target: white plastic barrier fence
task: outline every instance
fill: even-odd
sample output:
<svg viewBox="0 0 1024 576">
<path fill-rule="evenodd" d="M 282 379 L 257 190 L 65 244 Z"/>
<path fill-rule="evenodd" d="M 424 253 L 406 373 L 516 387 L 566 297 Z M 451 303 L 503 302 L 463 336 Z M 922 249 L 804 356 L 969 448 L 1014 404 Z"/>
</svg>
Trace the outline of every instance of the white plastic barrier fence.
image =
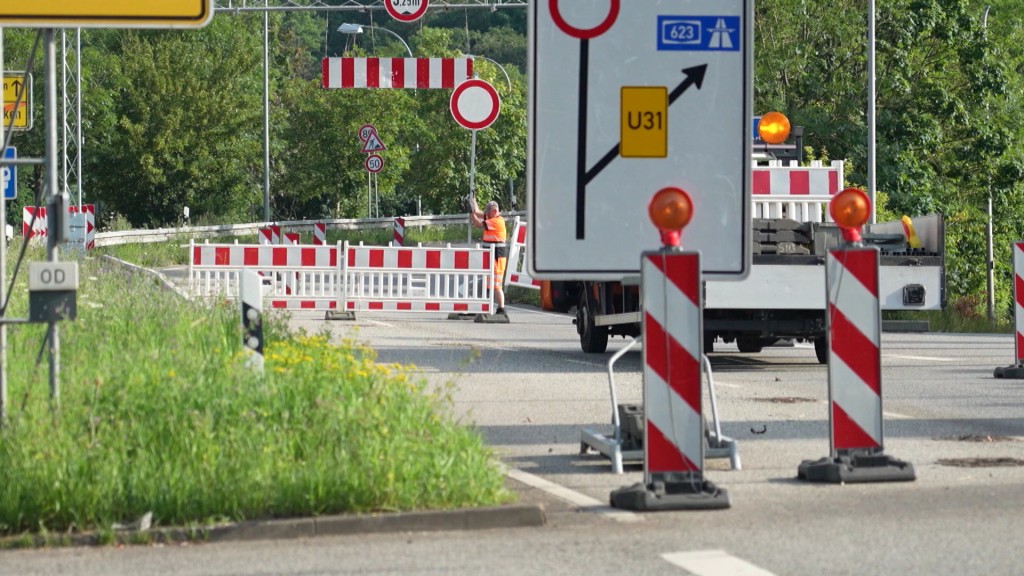
<svg viewBox="0 0 1024 576">
<path fill-rule="evenodd" d="M 361 245 L 346 247 L 346 264 L 347 310 L 352 312 L 369 311 L 386 311 L 482 313 L 491 314 L 494 307 L 492 285 L 494 254 L 493 247 L 445 247 L 367 246 Z"/>
<path fill-rule="evenodd" d="M 752 170 L 752 184 L 753 214 L 755 218 L 788 218 L 802 222 L 816 222 L 831 221 L 827 209 L 827 204 L 835 194 L 842 190 L 844 179 L 842 161 L 832 161 L 830 165 L 825 165 L 820 161 L 812 161 L 810 166 L 800 166 L 793 160 L 787 165 L 780 161 L 771 161 L 765 166 L 755 166 Z"/>
<path fill-rule="evenodd" d="M 527 229 L 528 224 L 517 216 L 514 221 L 506 270 L 505 285 L 512 285 L 539 290 L 541 285 L 540 281 L 533 279 L 528 273 L 528 253 L 526 249 Z"/>
<path fill-rule="evenodd" d="M 346 293 L 341 284 L 344 280 L 344 245 L 340 242 L 335 246 L 199 244 L 190 241 L 189 294 L 204 298 L 226 298 L 234 300 L 239 297 L 239 274 L 242 269 L 254 270 L 263 277 L 264 298 L 268 307 L 291 309 L 342 309 L 345 305 L 338 300 Z"/>
</svg>

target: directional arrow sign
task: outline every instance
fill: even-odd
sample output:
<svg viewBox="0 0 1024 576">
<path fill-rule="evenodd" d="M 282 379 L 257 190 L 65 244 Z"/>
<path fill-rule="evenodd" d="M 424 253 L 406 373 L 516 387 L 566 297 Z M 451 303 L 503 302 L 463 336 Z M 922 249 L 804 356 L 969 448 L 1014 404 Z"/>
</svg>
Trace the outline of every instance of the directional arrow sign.
<svg viewBox="0 0 1024 576">
<path fill-rule="evenodd" d="M 544 0 L 529 4 L 533 28 L 529 77 L 533 102 L 528 123 L 529 264 L 531 276 L 544 279 L 617 279 L 639 275 L 641 252 L 659 247 L 660 234 L 648 217 L 648 204 L 656 192 L 669 186 L 687 191 L 693 202 L 694 217 L 681 236 L 684 249 L 700 251 L 704 277 L 719 280 L 741 280 L 750 268 L 750 164 L 752 92 L 752 0 L 682 0 L 655 2 Z"/>
<path fill-rule="evenodd" d="M 3 99 L 2 103 L 3 115 L 3 120 L 5 128 L 9 126 L 15 130 L 29 130 L 32 125 L 32 75 L 21 72 L 3 71 Z"/>
</svg>

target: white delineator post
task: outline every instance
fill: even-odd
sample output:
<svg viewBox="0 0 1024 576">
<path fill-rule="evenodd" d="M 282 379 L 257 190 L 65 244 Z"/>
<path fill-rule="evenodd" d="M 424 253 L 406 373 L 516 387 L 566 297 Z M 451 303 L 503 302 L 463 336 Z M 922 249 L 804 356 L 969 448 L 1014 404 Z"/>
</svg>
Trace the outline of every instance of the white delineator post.
<svg viewBox="0 0 1024 576">
<path fill-rule="evenodd" d="M 842 230 L 844 242 L 840 248 L 829 250 L 826 268 L 826 327 L 829 345 L 828 372 L 830 431 L 830 455 L 817 461 L 805 461 L 798 467 L 798 478 L 810 481 L 840 483 L 853 482 L 902 481 L 915 480 L 913 465 L 884 455 L 881 362 L 881 319 L 879 295 L 879 249 L 861 245 L 860 227 L 869 216 L 870 202 L 861 190 L 847 188 L 830 205 L 830 211 Z M 836 201 L 847 214 L 836 214 Z"/>
<path fill-rule="evenodd" d="M 247 356 L 246 364 L 259 372 L 263 371 L 264 358 L 263 350 L 262 309 L 262 284 L 259 274 L 249 269 L 242 269 L 239 276 L 240 304 L 241 302 L 242 343 Z"/>
<path fill-rule="evenodd" d="M 1024 379 L 1024 240 L 1013 243 L 1014 297 L 1014 320 L 1015 326 L 1014 349 L 1014 356 L 1015 364 L 1007 367 L 997 367 L 994 372 L 995 377 L 1002 378 Z"/>
</svg>

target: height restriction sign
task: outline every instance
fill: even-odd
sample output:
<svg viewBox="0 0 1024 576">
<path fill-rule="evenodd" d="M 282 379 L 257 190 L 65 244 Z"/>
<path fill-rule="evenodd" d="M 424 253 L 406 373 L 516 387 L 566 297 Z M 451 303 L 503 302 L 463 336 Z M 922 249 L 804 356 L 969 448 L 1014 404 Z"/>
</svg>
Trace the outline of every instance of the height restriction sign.
<svg viewBox="0 0 1024 576">
<path fill-rule="evenodd" d="M 529 3 L 529 73 L 531 106 L 528 127 L 528 169 L 530 274 L 537 278 L 610 280 L 639 275 L 641 253 L 658 247 L 660 235 L 648 217 L 648 204 L 656 191 L 669 187 L 685 190 L 693 202 L 694 218 L 681 235 L 684 249 L 700 251 L 704 277 L 719 280 L 741 280 L 749 271 L 751 256 L 750 194 L 752 82 L 752 0 L 646 0 L 638 3 L 621 0 L 543 0 Z"/>
</svg>

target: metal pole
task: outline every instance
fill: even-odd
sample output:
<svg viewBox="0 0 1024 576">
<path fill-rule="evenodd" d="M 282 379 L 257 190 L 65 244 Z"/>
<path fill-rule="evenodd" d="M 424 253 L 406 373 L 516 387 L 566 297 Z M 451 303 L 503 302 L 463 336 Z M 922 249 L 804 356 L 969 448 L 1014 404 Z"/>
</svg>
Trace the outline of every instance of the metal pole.
<svg viewBox="0 0 1024 576">
<path fill-rule="evenodd" d="M 469 186 L 470 194 L 475 197 L 475 187 L 474 183 L 475 167 L 476 145 L 476 130 L 471 130 L 471 159 L 469 177 Z M 467 244 L 472 244 L 472 221 L 470 220 L 467 230 Z"/>
<path fill-rule="evenodd" d="M 7 418 L 7 340 L 6 324 L 0 323 L 0 429 L 5 425 Z M 0 201 L 0 226 L 3 226 L 3 232 L 0 236 L 0 304 L 4 301 L 5 297 L 7 269 L 6 254 L 7 250 L 6 229 L 7 218 L 6 209 L 7 200 L 3 197 Z M 0 28 L 0 84 L 2 84 L 4 66 L 3 41 L 3 28 Z M 6 142 L 4 131 L 4 122 L 0 121 L 0 155 Z"/>
<path fill-rule="evenodd" d="M 263 57 L 264 64 L 263 77 L 264 119 L 264 183 L 263 206 L 263 218 L 265 222 L 271 221 L 270 206 L 270 138 L 269 113 L 269 11 L 264 11 L 264 20 Z M 269 0 L 265 0 L 264 4 L 265 8 Z"/>
<path fill-rule="evenodd" d="M 994 296 L 994 268 L 993 245 L 993 202 L 990 188 L 987 205 L 987 258 L 986 262 L 987 270 L 987 317 L 990 324 L 994 324 L 995 319 L 994 310 L 995 303 Z"/>
<path fill-rule="evenodd" d="M 45 29 L 44 36 L 46 63 L 45 111 L 46 167 L 46 191 L 50 199 L 57 194 L 58 179 L 57 164 L 57 87 L 55 36 L 54 29 Z M 59 329 L 56 321 L 49 321 L 49 335 L 50 391 L 52 408 L 56 410 L 60 407 L 59 372 Z M 57 238 L 62 235 L 60 231 L 52 230 L 48 233 L 47 256 L 50 262 L 58 262 Z"/>
<path fill-rule="evenodd" d="M 867 118 L 868 126 L 867 159 L 868 195 L 871 201 L 871 213 L 870 222 L 875 224 L 877 215 L 876 202 L 876 111 L 875 107 L 876 97 L 875 70 L 875 0 L 868 0 L 868 46 L 867 63 L 868 103 Z"/>
</svg>

